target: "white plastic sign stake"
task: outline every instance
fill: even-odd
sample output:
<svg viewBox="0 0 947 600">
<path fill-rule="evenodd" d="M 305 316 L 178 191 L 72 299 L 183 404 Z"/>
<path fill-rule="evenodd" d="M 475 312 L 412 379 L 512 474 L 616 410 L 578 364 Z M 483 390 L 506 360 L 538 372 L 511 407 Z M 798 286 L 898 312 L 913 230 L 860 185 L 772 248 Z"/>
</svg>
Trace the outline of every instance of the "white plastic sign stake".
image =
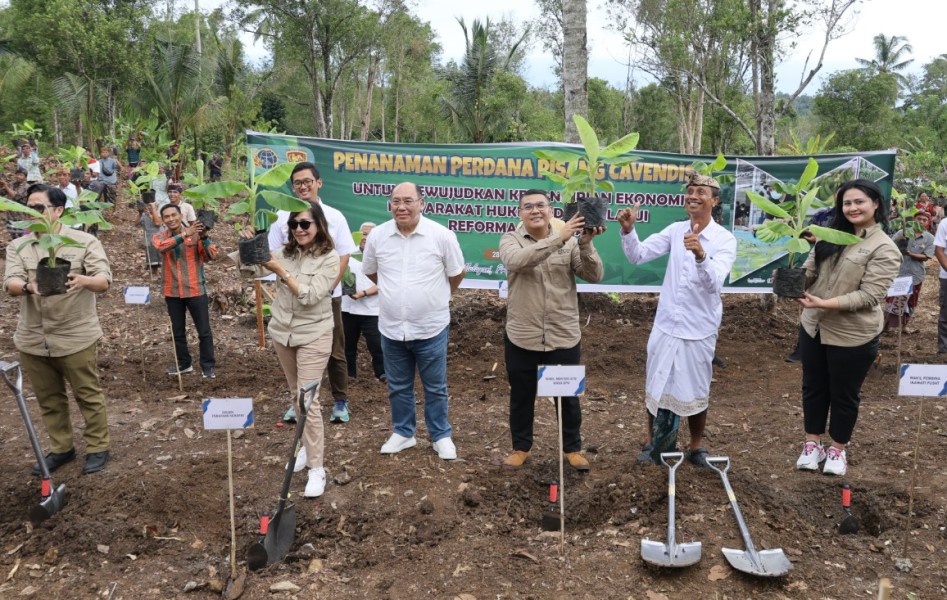
<svg viewBox="0 0 947 600">
<path fill-rule="evenodd" d="M 203 401 L 202 406 L 204 428 L 208 430 L 237 429 L 245 429 L 253 425 L 254 421 L 252 398 L 211 398 Z"/>
<path fill-rule="evenodd" d="M 499 282 L 498 290 L 499 298 L 502 299 L 508 299 L 508 284 L 507 280 L 503 280 Z"/>
<path fill-rule="evenodd" d="M 899 388 L 898 394 L 902 396 L 922 396 L 935 397 L 947 395 L 947 365 L 911 364 L 903 364 L 900 369 Z"/>
<path fill-rule="evenodd" d="M 124 289 L 124 298 L 126 304 L 135 304 L 146 305 L 150 303 L 150 291 L 149 287 L 143 286 L 129 286 Z"/>
<path fill-rule="evenodd" d="M 585 365 L 539 365 L 538 370 L 538 376 L 537 395 L 541 397 L 564 397 L 579 396 L 584 394 L 586 384 L 585 379 Z"/>
<path fill-rule="evenodd" d="M 911 293 L 913 285 L 912 277 L 909 276 L 895 278 L 893 281 L 887 292 L 887 297 L 895 297 L 906 296 Z"/>
</svg>

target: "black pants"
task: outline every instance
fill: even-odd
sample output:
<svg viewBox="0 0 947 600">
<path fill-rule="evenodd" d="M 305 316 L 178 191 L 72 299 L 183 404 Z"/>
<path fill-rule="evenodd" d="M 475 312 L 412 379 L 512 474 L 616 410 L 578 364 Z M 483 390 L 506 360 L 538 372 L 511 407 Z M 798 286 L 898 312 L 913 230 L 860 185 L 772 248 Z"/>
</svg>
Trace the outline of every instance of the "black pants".
<svg viewBox="0 0 947 600">
<path fill-rule="evenodd" d="M 842 347 L 823 344 L 818 333 L 814 339 L 804 330 L 801 326 L 799 338 L 803 370 L 803 404 L 805 433 L 812 435 L 824 434 L 830 411 L 829 436 L 837 443 L 846 444 L 850 441 L 857 419 L 860 401 L 860 389 L 871 365 L 877 356 L 879 336 L 865 344 L 853 347 Z"/>
<path fill-rule="evenodd" d="M 533 427 L 537 386 L 537 368 L 539 364 L 562 365 L 580 365 L 580 344 L 572 348 L 546 351 L 531 351 L 520 348 L 505 337 L 505 359 L 510 387 L 510 427 L 513 450 L 530 451 L 533 440 Z M 581 448 L 581 439 L 580 430 L 582 418 L 578 397 L 563 397 L 562 402 L 563 452 L 578 452 Z"/>
<path fill-rule="evenodd" d="M 200 365 L 203 370 L 215 367 L 214 346 L 209 316 L 208 299 L 206 295 L 188 298 L 165 297 L 168 312 L 172 326 L 172 330 L 179 369 L 185 369 L 193 363 L 188 349 L 186 335 L 186 311 L 190 313 L 199 337 Z"/>
<path fill-rule="evenodd" d="M 341 312 L 342 317 L 345 343 L 345 353 L 348 373 L 349 377 L 356 377 L 356 362 L 359 336 L 364 335 L 371 358 L 372 367 L 376 378 L 384 374 L 384 368 L 381 338 L 378 328 L 378 315 L 364 315 Z"/>
</svg>

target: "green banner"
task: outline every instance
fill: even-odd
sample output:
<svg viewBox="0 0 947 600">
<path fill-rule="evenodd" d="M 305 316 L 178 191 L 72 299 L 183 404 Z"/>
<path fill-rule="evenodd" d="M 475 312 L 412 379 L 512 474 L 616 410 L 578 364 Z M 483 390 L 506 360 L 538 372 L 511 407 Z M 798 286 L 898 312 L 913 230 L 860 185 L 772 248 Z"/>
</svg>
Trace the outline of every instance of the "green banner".
<svg viewBox="0 0 947 600">
<path fill-rule="evenodd" d="M 421 186 L 425 201 L 424 214 L 455 232 L 463 250 L 468 272 L 464 287 L 499 288 L 507 276 L 497 254 L 501 235 L 517 226 L 519 194 L 530 188 L 549 190 L 552 201 L 558 200 L 558 189 L 539 174 L 543 169 L 565 174 L 565 165 L 537 159 L 532 152 L 542 149 L 562 149 L 568 145 L 550 143 L 423 145 L 347 141 L 247 132 L 250 164 L 259 173 L 285 161 L 316 163 L 324 183 L 319 197 L 344 213 L 353 232 L 365 221 L 381 223 L 391 218 L 387 201 L 393 186 L 408 180 Z M 627 262 L 621 249 L 616 216 L 619 210 L 641 202 L 637 228 L 642 239 L 676 221 L 686 220 L 683 193 L 689 165 L 698 160 L 712 163 L 713 157 L 634 151 L 639 160 L 627 166 L 605 166 L 598 176 L 614 183 L 615 191 L 607 195 L 609 230 L 594 241 L 605 265 L 605 277 L 599 285 L 581 284 L 581 291 L 657 292 L 663 280 L 666 258 L 635 267 Z M 773 181 L 794 182 L 804 170 L 808 157 L 729 157 L 725 173 L 736 177 L 721 189 L 721 211 L 714 217 L 736 235 L 739 251 L 725 291 L 762 293 L 771 287 L 770 272 L 784 260 L 784 254 L 757 240 L 753 232 L 766 216 L 747 200 L 746 189 L 768 194 Z M 841 183 L 859 176 L 878 182 L 886 194 L 890 194 L 895 162 L 894 151 L 814 156 L 819 164 L 820 199 L 829 199 Z M 825 221 L 827 209 L 811 216 L 816 221 Z M 555 216 L 561 217 L 561 204 L 555 204 Z"/>
</svg>

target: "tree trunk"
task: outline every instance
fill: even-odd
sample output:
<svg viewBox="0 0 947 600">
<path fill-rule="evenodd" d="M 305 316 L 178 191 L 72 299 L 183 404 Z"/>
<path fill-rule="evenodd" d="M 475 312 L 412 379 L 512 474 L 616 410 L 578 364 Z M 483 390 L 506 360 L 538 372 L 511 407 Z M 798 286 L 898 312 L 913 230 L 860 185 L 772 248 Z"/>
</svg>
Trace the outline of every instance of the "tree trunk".
<svg viewBox="0 0 947 600">
<path fill-rule="evenodd" d="M 564 37 L 562 77 L 564 93 L 565 139 L 567 143 L 581 143 L 579 135 L 573 120 L 573 115 L 578 114 L 588 117 L 588 60 L 586 19 L 587 15 L 586 0 L 563 0 L 563 33 Z"/>
<path fill-rule="evenodd" d="M 370 132 L 372 103 L 373 99 L 373 93 L 375 82 L 378 72 L 380 59 L 379 54 L 375 53 L 370 56 L 368 74 L 366 84 L 366 92 L 363 111 L 361 121 L 360 140 L 367 141 Z"/>
<path fill-rule="evenodd" d="M 761 36 L 759 47 L 760 65 L 760 109 L 758 119 L 758 129 L 757 152 L 765 156 L 775 155 L 775 126 L 776 120 L 775 97 L 775 79 L 774 75 L 776 34 L 776 12 L 781 9 L 779 0 L 768 0 L 765 34 Z"/>
</svg>

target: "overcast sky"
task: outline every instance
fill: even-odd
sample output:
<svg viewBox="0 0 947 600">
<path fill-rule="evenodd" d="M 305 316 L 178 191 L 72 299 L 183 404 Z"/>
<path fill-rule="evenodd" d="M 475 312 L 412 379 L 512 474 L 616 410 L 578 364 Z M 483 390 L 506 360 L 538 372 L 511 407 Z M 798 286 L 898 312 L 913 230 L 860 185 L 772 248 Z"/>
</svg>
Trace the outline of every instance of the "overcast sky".
<svg viewBox="0 0 947 600">
<path fill-rule="evenodd" d="M 941 24 L 935 13 L 942 4 L 939 0 L 865 0 L 861 5 L 850 33 L 830 44 L 826 54 L 824 66 L 817 80 L 807 88 L 806 93 L 816 94 L 823 78 L 837 71 L 859 67 L 854 58 L 872 58 L 874 53 L 872 39 L 877 33 L 906 36 L 913 48 L 911 72 L 920 72 L 921 65 L 947 50 L 947 45 L 942 42 Z M 462 16 L 468 24 L 474 19 L 490 18 L 494 21 L 504 17 L 519 23 L 536 20 L 540 14 L 532 0 L 413 0 L 414 13 L 431 24 L 443 49 L 444 60 L 461 58 L 464 50 L 464 37 L 455 19 Z M 588 0 L 589 76 L 604 78 L 617 88 L 623 88 L 628 74 L 628 49 L 619 35 L 609 30 L 602 0 Z M 821 34 L 815 33 L 801 40 L 796 50 L 777 70 L 777 90 L 787 92 L 794 91 L 800 79 L 807 54 L 813 53 L 813 61 L 820 48 Z M 532 86 L 551 88 L 556 84 L 552 60 L 537 40 L 526 60 L 526 78 Z M 648 76 L 640 70 L 632 69 L 631 75 L 637 87 L 648 84 Z M 201 0 L 202 11 L 221 4 L 223 0 Z M 265 56 L 261 48 L 247 48 L 250 58 Z"/>
</svg>

